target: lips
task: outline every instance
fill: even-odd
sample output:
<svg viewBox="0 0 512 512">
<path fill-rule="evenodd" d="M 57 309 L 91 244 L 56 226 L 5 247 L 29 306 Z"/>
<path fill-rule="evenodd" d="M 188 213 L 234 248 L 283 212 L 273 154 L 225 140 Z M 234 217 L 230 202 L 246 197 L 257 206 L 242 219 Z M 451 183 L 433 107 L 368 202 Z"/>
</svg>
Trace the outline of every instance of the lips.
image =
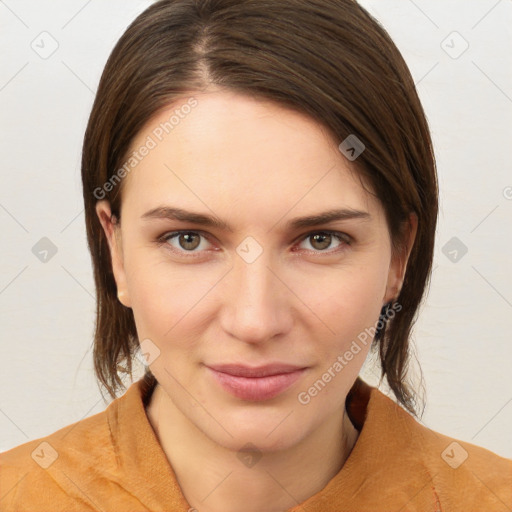
<svg viewBox="0 0 512 512">
<path fill-rule="evenodd" d="M 275 363 L 258 367 L 250 367 L 242 365 L 232 364 L 218 365 L 210 366 L 208 367 L 216 371 L 238 377 L 257 378 L 290 373 L 304 368 L 302 367 L 285 364 Z"/>
<path fill-rule="evenodd" d="M 250 367 L 242 365 L 232 364 L 215 365 L 206 367 L 217 382 L 224 390 L 238 398 L 251 401 L 257 401 L 268 400 L 277 396 L 294 384 L 302 375 L 306 368 L 287 364 L 278 363 L 274 363 L 258 367 Z"/>
</svg>

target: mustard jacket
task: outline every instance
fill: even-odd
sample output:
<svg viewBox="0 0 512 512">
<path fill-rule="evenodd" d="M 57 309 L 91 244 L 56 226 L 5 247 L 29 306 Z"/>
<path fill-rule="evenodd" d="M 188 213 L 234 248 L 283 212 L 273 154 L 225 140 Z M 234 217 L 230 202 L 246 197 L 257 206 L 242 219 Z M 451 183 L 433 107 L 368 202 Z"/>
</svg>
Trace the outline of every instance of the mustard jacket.
<svg viewBox="0 0 512 512">
<path fill-rule="evenodd" d="M 288 511 L 290 512 L 512 512 L 512 461 L 480 447 L 450 438 L 425 427 L 378 389 L 371 387 L 358 377 L 346 400 L 347 413 L 360 433 L 355 445 L 341 470 L 321 491 Z M 105 411 L 68 426 L 46 437 L 32 441 L 0 454 L 0 510 L 4 512 L 60 512 L 82 511 L 129 512 L 144 511 L 187 512 L 192 510 L 182 493 L 173 470 L 160 446 L 144 410 L 152 390 L 147 380 L 141 379 L 131 385 L 125 394 L 111 403 Z"/>
</svg>

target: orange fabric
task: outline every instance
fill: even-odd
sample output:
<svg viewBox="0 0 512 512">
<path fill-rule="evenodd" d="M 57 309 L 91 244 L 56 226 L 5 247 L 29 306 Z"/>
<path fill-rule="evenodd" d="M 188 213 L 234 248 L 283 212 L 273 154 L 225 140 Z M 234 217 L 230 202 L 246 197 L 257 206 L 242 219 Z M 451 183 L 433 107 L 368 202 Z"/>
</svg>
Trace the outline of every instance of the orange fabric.
<svg viewBox="0 0 512 512">
<path fill-rule="evenodd" d="M 361 433 L 343 468 L 321 491 L 288 512 L 412 512 L 504 512 L 512 510 L 512 460 L 503 458 L 485 449 L 447 437 L 426 428 L 381 392 L 358 378 L 346 400 L 347 413 Z M 159 444 L 146 415 L 144 406 L 151 391 L 145 379 L 132 384 L 123 396 L 113 401 L 105 411 L 64 428 L 47 437 L 32 441 L 0 454 L 0 511 L 7 512 L 103 511 L 107 512 L 165 511 L 188 512 L 190 507 L 182 494 L 174 473 Z"/>
</svg>

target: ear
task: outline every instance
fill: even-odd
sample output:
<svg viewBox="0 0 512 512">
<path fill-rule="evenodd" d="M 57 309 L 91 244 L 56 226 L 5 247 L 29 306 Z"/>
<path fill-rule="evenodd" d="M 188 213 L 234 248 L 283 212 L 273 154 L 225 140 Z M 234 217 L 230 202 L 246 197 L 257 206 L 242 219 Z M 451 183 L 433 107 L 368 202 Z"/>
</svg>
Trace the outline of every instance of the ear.
<svg viewBox="0 0 512 512">
<path fill-rule="evenodd" d="M 110 205 L 107 200 L 102 200 L 97 202 L 96 207 L 96 212 L 106 236 L 110 251 L 113 272 L 116 283 L 118 299 L 125 307 L 131 307 L 131 303 L 127 285 L 122 248 L 121 229 L 118 218 L 112 217 Z"/>
<path fill-rule="evenodd" d="M 388 278 L 384 300 L 385 304 L 397 298 L 400 293 L 403 283 L 410 254 L 416 237 L 418 222 L 417 215 L 411 211 L 408 221 L 405 221 L 402 227 L 404 231 L 402 238 L 403 242 L 400 248 L 392 257 L 389 269 Z"/>
</svg>

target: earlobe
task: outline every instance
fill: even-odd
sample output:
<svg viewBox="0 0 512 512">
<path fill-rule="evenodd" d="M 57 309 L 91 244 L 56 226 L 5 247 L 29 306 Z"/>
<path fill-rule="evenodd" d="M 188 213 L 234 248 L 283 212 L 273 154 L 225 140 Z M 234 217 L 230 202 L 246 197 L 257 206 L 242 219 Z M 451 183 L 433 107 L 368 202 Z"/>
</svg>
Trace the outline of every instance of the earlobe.
<svg viewBox="0 0 512 512">
<path fill-rule="evenodd" d="M 105 200 L 97 201 L 96 208 L 96 212 L 106 237 L 110 252 L 112 268 L 116 283 L 118 300 L 126 307 L 131 307 L 131 303 L 128 291 L 124 263 L 122 248 L 120 227 L 115 218 L 112 214 L 109 202 Z"/>
<path fill-rule="evenodd" d="M 117 297 L 119 301 L 122 304 L 127 307 L 130 307 L 130 304 L 127 303 L 127 300 L 125 292 L 122 290 L 118 290 L 117 295 Z"/>
</svg>

